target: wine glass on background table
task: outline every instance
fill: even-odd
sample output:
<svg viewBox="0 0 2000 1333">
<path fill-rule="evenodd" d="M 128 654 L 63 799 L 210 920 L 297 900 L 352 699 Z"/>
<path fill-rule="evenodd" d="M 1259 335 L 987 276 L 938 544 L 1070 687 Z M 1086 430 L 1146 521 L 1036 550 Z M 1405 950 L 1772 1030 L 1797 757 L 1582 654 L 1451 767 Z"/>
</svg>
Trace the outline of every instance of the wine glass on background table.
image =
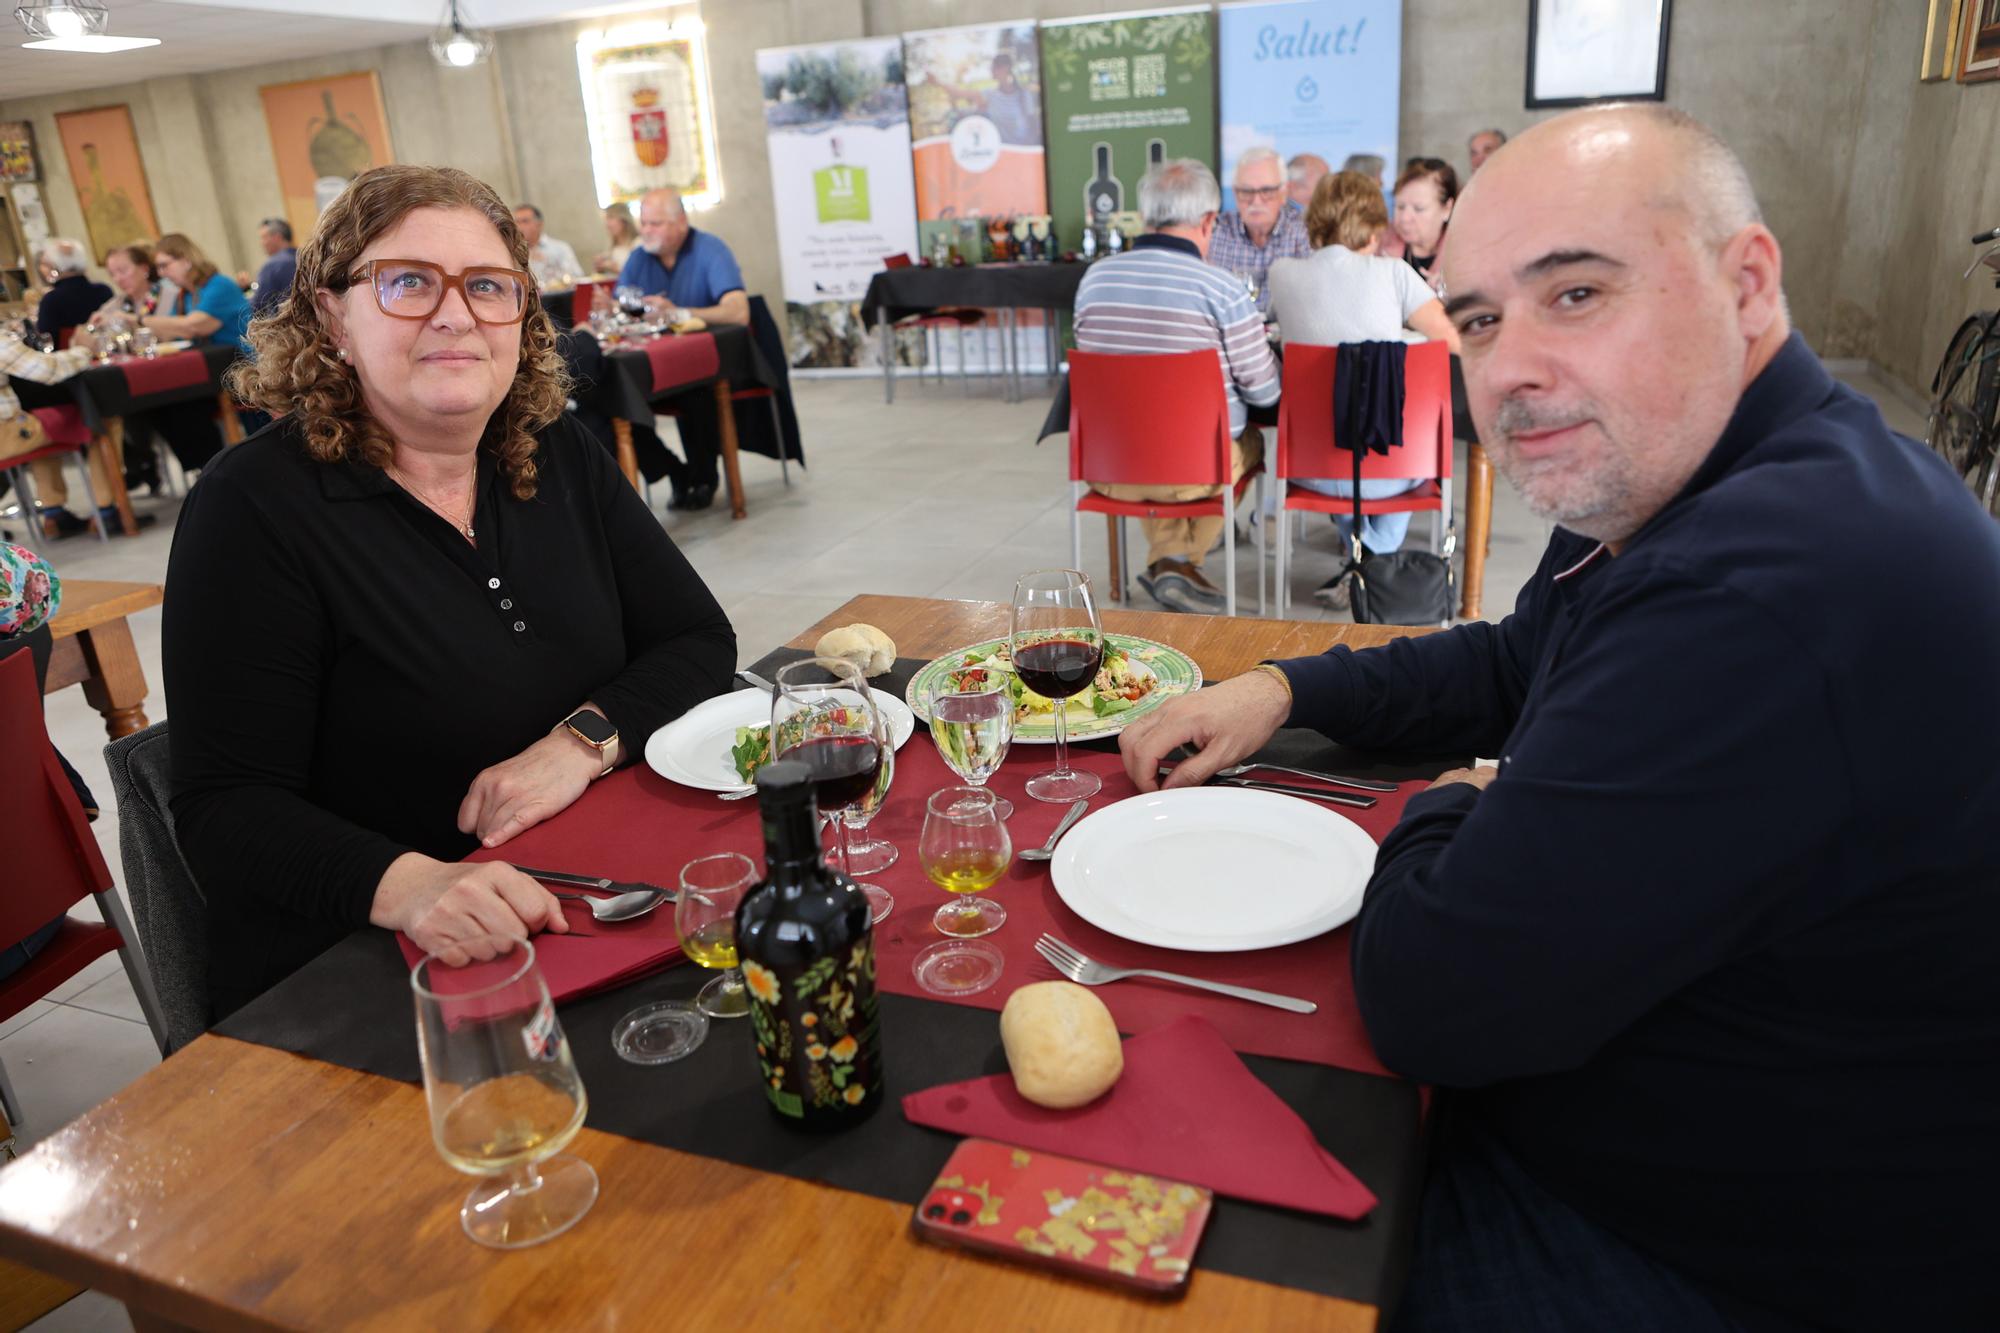
<svg viewBox="0 0 2000 1333">
<path fill-rule="evenodd" d="M 1014 590 L 1009 652 L 1017 675 L 1027 689 L 1054 702 L 1056 766 L 1035 776 L 1025 785 L 1029 797 L 1053 803 L 1068 803 L 1097 794 L 1102 784 L 1096 775 L 1073 770 L 1068 766 L 1066 728 L 1067 701 L 1090 686 L 1103 663 L 1103 634 L 1087 574 L 1069 568 L 1034 571 L 1018 579 Z"/>
<path fill-rule="evenodd" d="M 941 757 L 952 771 L 968 786 L 983 787 L 1004 762 L 1014 733 L 1015 705 L 1007 676 L 991 668 L 983 668 L 977 679 L 968 679 L 972 673 L 962 673 L 955 684 L 950 676 L 940 683 L 927 701 L 930 731 Z M 1003 821 L 1015 813 L 1012 803 L 995 795 L 996 812 Z"/>
<path fill-rule="evenodd" d="M 942 995 L 962 995 L 984 990 L 997 980 L 1005 958 L 997 948 L 979 938 L 1004 926 L 1007 914 L 999 903 L 974 895 L 998 882 L 1011 862 L 1013 849 L 1005 822 L 997 815 L 995 794 L 983 787 L 960 786 L 941 789 L 929 798 L 919 844 L 920 861 L 932 882 L 956 897 L 935 911 L 932 923 L 948 938 L 926 947 L 913 961 L 913 974 L 923 990 Z"/>
<path fill-rule="evenodd" d="M 830 822 L 840 854 L 840 869 L 852 879 L 847 825 L 841 812 L 868 796 L 878 782 L 885 752 L 890 748 L 887 727 L 863 673 L 854 663 L 839 658 L 815 657 L 786 665 L 775 672 L 772 705 L 771 756 L 803 762 L 810 774 L 820 815 Z M 877 920 L 893 907 L 893 898 L 877 886 L 862 885 Z"/>
<path fill-rule="evenodd" d="M 473 1241 L 499 1248 L 524 1248 L 563 1233 L 589 1211 L 598 1194 L 598 1176 L 584 1160 L 562 1154 L 584 1123 L 587 1099 L 530 941 L 496 936 L 464 943 L 468 952 L 492 955 L 457 967 L 434 954 L 420 959 L 411 972 L 421 1064 L 436 1146 L 448 1164 L 481 1178 L 460 1209 L 461 1224 Z"/>
<path fill-rule="evenodd" d="M 703 968 L 724 969 L 698 993 L 695 1004 L 702 1013 L 714 1018 L 738 1018 L 749 1013 L 748 995 L 738 961 L 734 923 L 736 908 L 758 878 L 757 868 L 749 858 L 737 853 L 721 853 L 699 857 L 682 869 L 675 922 L 684 954 Z"/>
<path fill-rule="evenodd" d="M 840 815 L 848 841 L 846 857 L 850 875 L 857 876 L 880 873 L 897 863 L 901 854 L 894 844 L 868 833 L 869 826 L 883 805 L 893 781 L 895 762 L 894 745 L 882 746 L 880 766 L 875 784 Z M 871 904 L 872 921 L 880 923 L 894 907 L 893 896 L 878 885 L 857 881 Z"/>
</svg>

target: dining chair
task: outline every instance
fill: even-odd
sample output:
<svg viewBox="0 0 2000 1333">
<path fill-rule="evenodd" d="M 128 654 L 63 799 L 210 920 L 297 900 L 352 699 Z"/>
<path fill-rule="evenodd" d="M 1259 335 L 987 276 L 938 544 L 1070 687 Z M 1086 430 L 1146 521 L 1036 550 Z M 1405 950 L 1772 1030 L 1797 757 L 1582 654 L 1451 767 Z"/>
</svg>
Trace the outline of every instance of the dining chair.
<svg viewBox="0 0 2000 1333">
<path fill-rule="evenodd" d="M 104 756 L 110 773 L 119 826 L 119 843 L 124 879 L 139 940 L 149 966 L 170 1052 L 180 1049 L 207 1030 L 211 1017 L 207 988 L 206 901 L 179 848 L 170 806 L 168 721 L 164 720 L 105 745 Z"/>
<path fill-rule="evenodd" d="M 938 382 L 942 384 L 941 330 L 954 329 L 957 335 L 957 359 L 963 391 L 969 397 L 970 383 L 966 351 L 965 331 L 968 327 L 985 324 L 985 312 L 973 307 L 945 306 L 928 313 L 912 314 L 892 322 L 892 332 L 915 328 L 926 333 L 927 356 Z M 907 252 L 884 256 L 884 269 L 905 269 L 914 264 Z M 885 383 L 885 401 L 893 401 L 887 396 L 892 392 Z M 895 339 L 891 337 L 891 356 Z"/>
<path fill-rule="evenodd" d="M 45 459 L 58 461 L 75 456 L 80 464 L 85 492 L 90 502 L 92 519 L 101 542 L 110 540 L 107 526 L 101 519 L 103 511 L 95 492 L 88 457 L 92 436 L 78 407 L 64 406 L 29 409 L 41 424 L 49 442 L 40 448 L 8 458 L 0 470 L 11 478 L 17 494 L 22 498 L 24 517 L 38 540 L 42 536 L 33 517 L 39 513 L 39 503 L 33 491 L 29 464 Z"/>
<path fill-rule="evenodd" d="M 1330 496 L 1296 485 L 1296 479 L 1350 479 L 1354 469 L 1353 453 L 1339 446 L 1334 433 L 1333 396 L 1338 347 L 1292 343 L 1284 348 L 1276 448 L 1271 467 L 1277 491 L 1277 616 L 1284 616 L 1289 599 L 1290 516 L 1294 511 L 1351 516 L 1356 509 L 1352 497 Z M 1412 344 L 1405 351 L 1402 443 L 1385 454 L 1365 453 L 1361 465 L 1362 480 L 1420 480 L 1425 483 L 1394 497 L 1361 500 L 1360 513 L 1433 512 L 1433 550 L 1449 558 L 1446 535 L 1452 515 L 1453 421 L 1449 348 L 1441 341 Z"/>
<path fill-rule="evenodd" d="M 1224 588 L 1228 615 L 1237 614 L 1235 525 L 1231 520 L 1237 503 L 1254 479 L 1262 490 L 1262 464 L 1249 468 L 1232 486 L 1233 440 L 1219 357 L 1215 349 L 1148 355 L 1070 352 L 1070 479 L 1073 490 L 1070 520 L 1073 565 L 1082 566 L 1081 513 L 1103 513 L 1116 519 L 1119 601 L 1128 601 L 1129 558 L 1124 518 L 1223 518 Z M 1219 486 L 1218 495 L 1183 502 L 1115 500 L 1092 489 L 1092 484 L 1162 486 Z M 1263 561 L 1257 560 L 1259 615 L 1266 610 Z"/>
<path fill-rule="evenodd" d="M 8 892 L 0 893 L 0 947 L 19 944 L 54 920 L 61 920 L 55 935 L 17 971 L 0 982 L 0 1022 L 15 1016 L 108 952 L 117 951 L 153 1036 L 166 1054 L 165 1032 L 146 965 L 136 946 L 137 937 L 113 887 L 112 877 L 76 793 L 59 763 L 44 724 L 41 693 L 31 652 L 17 651 L 0 660 L 0 808 L 9 812 L 6 858 Z M 102 922 L 83 921 L 67 913 L 86 897 L 94 899 Z M 22 1122 L 17 1104 L 5 1107 L 15 1124 Z M 11 1091 L 0 1077 L 0 1099 L 11 1100 Z"/>
</svg>

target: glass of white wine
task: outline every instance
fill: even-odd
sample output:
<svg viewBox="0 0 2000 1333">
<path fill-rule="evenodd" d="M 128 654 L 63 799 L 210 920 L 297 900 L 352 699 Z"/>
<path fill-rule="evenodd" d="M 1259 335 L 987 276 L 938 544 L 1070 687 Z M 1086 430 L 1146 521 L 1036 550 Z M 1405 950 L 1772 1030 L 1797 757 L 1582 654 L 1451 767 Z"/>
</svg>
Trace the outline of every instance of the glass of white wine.
<svg viewBox="0 0 2000 1333">
<path fill-rule="evenodd" d="M 463 1228 L 474 1241 L 497 1248 L 525 1248 L 563 1233 L 591 1209 L 599 1190 L 597 1174 L 584 1160 L 563 1153 L 583 1125 L 588 1101 L 530 942 L 500 935 L 461 942 L 463 964 L 432 954 L 418 961 L 411 974 L 420 1054 L 435 1143 L 444 1159 L 456 1169 L 481 1177 L 459 1210 Z"/>
<path fill-rule="evenodd" d="M 684 866 L 680 878 L 680 895 L 674 918 L 684 954 L 703 968 L 722 969 L 721 975 L 710 980 L 696 997 L 696 1008 L 712 1018 L 738 1018 L 749 1014 L 748 994 L 738 962 L 734 924 L 735 910 L 759 876 L 752 860 L 738 853 L 718 853 L 698 858 Z"/>
<path fill-rule="evenodd" d="M 918 850 L 923 868 L 934 884 L 955 896 L 934 913 L 933 923 L 941 933 L 961 939 L 988 935 L 1005 924 L 1006 910 L 998 903 L 975 895 L 1000 881 L 1012 860 L 1012 847 L 1005 823 L 997 815 L 995 794 L 983 787 L 962 786 L 943 788 L 929 798 Z"/>
<path fill-rule="evenodd" d="M 989 668 L 982 680 L 954 685 L 948 680 L 940 684 L 927 702 L 931 735 L 946 765 L 967 785 L 983 788 L 1005 759 L 1014 733 L 1015 705 L 1007 677 Z M 995 795 L 995 811 L 1003 821 L 1014 814 L 1013 803 Z"/>
</svg>

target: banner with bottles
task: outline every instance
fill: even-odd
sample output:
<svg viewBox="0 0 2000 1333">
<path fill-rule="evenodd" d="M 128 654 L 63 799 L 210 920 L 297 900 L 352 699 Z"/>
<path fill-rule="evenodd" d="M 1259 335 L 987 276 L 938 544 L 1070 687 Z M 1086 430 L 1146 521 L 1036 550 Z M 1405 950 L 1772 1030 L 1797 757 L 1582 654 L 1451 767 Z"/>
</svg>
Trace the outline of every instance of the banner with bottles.
<svg viewBox="0 0 2000 1333">
<path fill-rule="evenodd" d="M 1227 193 L 1235 163 L 1250 147 L 1270 147 L 1288 161 L 1302 152 L 1316 155 L 1334 172 L 1351 164 L 1392 178 L 1397 158 L 1402 0 L 1281 0 L 1223 7 L 1219 13 L 1221 164 L 1226 209 L 1234 206 Z"/>
<path fill-rule="evenodd" d="M 1040 30 L 1043 79 L 1046 91 L 1049 208 L 1063 247 L 1075 247 L 1088 217 L 1100 219 L 1138 208 L 1137 185 L 1152 163 L 1168 158 L 1191 157 L 1216 165 L 1215 45 L 1213 12 L 1203 6 L 1043 24 Z"/>
<path fill-rule="evenodd" d="M 912 187 L 910 135 L 901 39 L 892 37 L 757 51 L 756 60 L 763 96 L 783 289 L 792 336 L 794 365 L 817 367 L 857 366 L 873 357 L 857 303 L 886 254 L 916 253 L 915 207 Z"/>
<path fill-rule="evenodd" d="M 920 241 L 928 250 L 932 233 L 965 217 L 1006 218 L 1046 214 L 1040 63 L 1034 22 L 1026 21 L 907 33 L 903 36 Z"/>
</svg>

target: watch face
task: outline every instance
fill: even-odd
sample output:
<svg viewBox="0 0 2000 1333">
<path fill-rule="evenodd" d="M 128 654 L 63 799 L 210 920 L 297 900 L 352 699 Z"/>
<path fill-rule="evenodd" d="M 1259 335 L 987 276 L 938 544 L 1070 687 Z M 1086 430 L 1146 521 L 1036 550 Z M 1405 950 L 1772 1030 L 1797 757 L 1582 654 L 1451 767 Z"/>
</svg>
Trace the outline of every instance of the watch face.
<svg viewBox="0 0 2000 1333">
<path fill-rule="evenodd" d="M 608 720 L 599 714 L 588 710 L 579 710 L 566 719 L 566 725 L 600 748 L 610 744 L 617 736 L 616 730 Z"/>
</svg>

